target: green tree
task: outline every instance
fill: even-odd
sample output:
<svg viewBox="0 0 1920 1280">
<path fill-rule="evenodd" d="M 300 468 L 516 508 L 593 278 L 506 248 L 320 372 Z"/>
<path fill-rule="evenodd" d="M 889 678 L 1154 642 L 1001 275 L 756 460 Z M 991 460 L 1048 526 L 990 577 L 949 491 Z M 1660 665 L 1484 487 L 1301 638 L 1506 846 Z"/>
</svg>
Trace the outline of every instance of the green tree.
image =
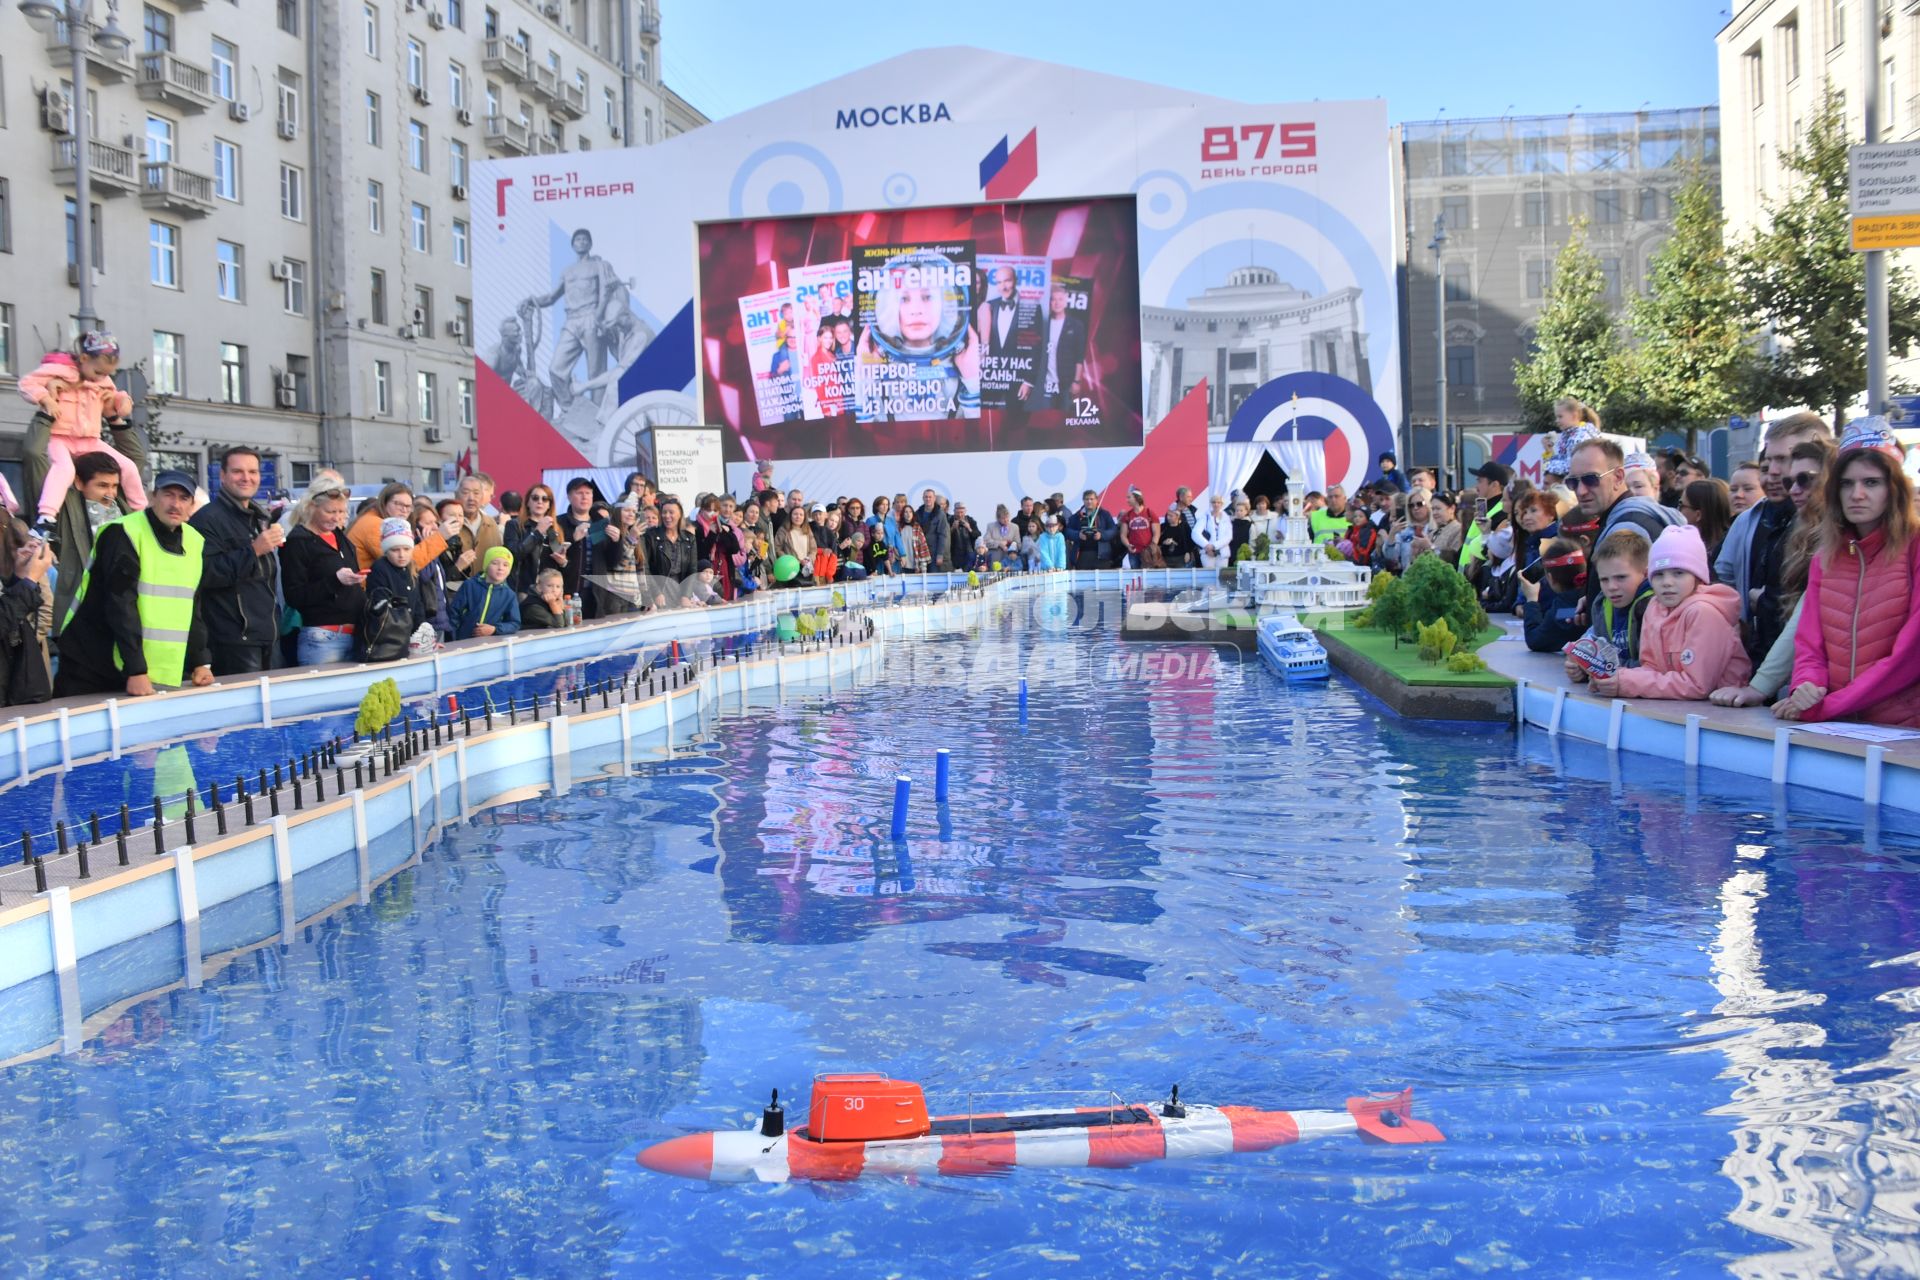
<svg viewBox="0 0 1920 1280">
<path fill-rule="evenodd" d="M 1746 403 L 1758 376 L 1755 336 L 1724 245 L 1724 220 L 1714 188 L 1698 173 L 1674 195 L 1673 233 L 1648 264 L 1648 291 L 1629 303 L 1629 320 L 1639 344 L 1622 358 L 1622 389 L 1646 424 L 1686 429 L 1691 453 L 1697 448 L 1697 432 L 1723 421 Z"/>
<path fill-rule="evenodd" d="M 1763 369 L 1761 395 L 1770 404 L 1803 404 L 1830 415 L 1838 431 L 1848 406 L 1866 387 L 1864 258 L 1851 250 L 1848 202 L 1848 140 L 1841 99 L 1829 84 L 1800 144 L 1781 158 L 1791 186 L 1784 200 L 1766 202 L 1767 224 L 1738 248 L 1735 272 L 1754 321 L 1769 328 L 1776 348 Z M 1905 355 L 1920 339 L 1920 302 L 1907 271 L 1889 270 L 1890 354 Z"/>
<path fill-rule="evenodd" d="M 1523 425 L 1530 431 L 1546 431 L 1553 426 L 1553 403 L 1560 396 L 1573 395 L 1605 415 L 1613 407 L 1620 368 L 1620 343 L 1615 321 L 1608 308 L 1600 262 L 1587 243 L 1584 220 L 1580 220 L 1557 257 L 1531 352 L 1514 365 L 1515 386 L 1520 400 Z"/>
</svg>

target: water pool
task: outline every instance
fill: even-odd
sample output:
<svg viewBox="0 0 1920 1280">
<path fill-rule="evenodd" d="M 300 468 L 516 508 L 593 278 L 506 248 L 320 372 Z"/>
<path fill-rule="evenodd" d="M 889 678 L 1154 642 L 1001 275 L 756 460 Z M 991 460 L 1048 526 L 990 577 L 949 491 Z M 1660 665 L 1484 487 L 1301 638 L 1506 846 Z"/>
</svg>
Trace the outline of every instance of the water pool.
<svg viewBox="0 0 1920 1280">
<path fill-rule="evenodd" d="M 136 1000 L 74 1056 L 9 1067 L 0 1123 L 9 1187 L 0 1218 L 9 1270 L 48 1275 L 422 1274 L 538 1275 L 1357 1274 L 1888 1275 L 1920 1271 L 1914 1069 L 1920 1008 L 1920 855 L 1912 834 L 1866 828 L 1840 804 L 1796 793 L 1789 823 L 1763 784 L 1494 731 L 1408 725 L 1345 684 L 1286 688 L 1257 668 L 1205 661 L 1115 666 L 1110 629 L 1029 624 L 1024 606 L 972 636 L 890 647 L 887 676 L 859 693 L 722 716 L 682 757 L 479 815 L 372 899 L 210 973 L 203 988 Z M 1367 1089 L 1410 1084 L 1447 1144 L 1393 1149 L 1335 1140 L 1210 1161 L 832 1186 L 720 1187 L 662 1179 L 633 1164 L 642 1143 L 682 1131 L 746 1125 L 772 1085 L 798 1097 L 815 1070 L 887 1068 L 961 1109 L 968 1089 L 1107 1089 L 1151 1099 L 1177 1079 L 1192 1100 L 1321 1108 Z M 894 772 L 928 778 L 937 747 L 954 751 L 954 800 L 944 816 L 921 797 L 904 847 L 885 838 Z M 1035 673 L 1028 724 L 1016 712 L 1016 670 Z"/>
</svg>

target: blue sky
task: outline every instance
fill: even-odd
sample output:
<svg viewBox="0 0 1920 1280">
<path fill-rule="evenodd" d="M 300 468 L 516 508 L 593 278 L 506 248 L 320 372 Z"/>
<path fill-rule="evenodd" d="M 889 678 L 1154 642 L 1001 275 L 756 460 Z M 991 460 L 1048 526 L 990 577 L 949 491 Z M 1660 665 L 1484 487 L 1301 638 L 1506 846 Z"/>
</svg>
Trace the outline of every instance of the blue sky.
<svg viewBox="0 0 1920 1280">
<path fill-rule="evenodd" d="M 662 0 L 664 71 L 668 84 L 714 118 L 747 109 L 914 48 L 961 43 L 1259 103 L 1384 96 L 1394 121 L 1701 105 L 1717 100 L 1713 39 L 1732 0 L 1616 0 L 1588 5 L 1532 0 L 1350 0 L 1342 5 L 1319 0 L 975 0 L 960 4 L 769 4 L 761 0 Z"/>
</svg>

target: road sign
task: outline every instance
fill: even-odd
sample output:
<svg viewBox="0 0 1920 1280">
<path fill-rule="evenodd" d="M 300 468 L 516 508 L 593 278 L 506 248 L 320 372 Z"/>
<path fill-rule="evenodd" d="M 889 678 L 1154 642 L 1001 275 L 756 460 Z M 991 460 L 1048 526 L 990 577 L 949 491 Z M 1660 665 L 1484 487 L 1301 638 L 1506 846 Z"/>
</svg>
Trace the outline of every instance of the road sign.
<svg viewBox="0 0 1920 1280">
<path fill-rule="evenodd" d="M 1850 205 L 1853 250 L 1861 251 L 1920 247 L 1920 142 L 1855 145 L 1849 149 Z"/>
</svg>

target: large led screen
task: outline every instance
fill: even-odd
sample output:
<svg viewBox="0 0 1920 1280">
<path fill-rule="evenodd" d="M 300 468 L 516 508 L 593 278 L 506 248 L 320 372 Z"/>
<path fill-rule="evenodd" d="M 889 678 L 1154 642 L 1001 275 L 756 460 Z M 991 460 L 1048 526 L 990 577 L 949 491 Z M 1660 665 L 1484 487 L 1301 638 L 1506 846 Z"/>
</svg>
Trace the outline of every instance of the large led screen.
<svg viewBox="0 0 1920 1280">
<path fill-rule="evenodd" d="M 705 420 L 726 426 L 728 460 L 1138 446 L 1142 439 L 1139 301 L 1134 201 L 1129 197 L 849 213 L 702 224 L 697 231 Z"/>
</svg>

